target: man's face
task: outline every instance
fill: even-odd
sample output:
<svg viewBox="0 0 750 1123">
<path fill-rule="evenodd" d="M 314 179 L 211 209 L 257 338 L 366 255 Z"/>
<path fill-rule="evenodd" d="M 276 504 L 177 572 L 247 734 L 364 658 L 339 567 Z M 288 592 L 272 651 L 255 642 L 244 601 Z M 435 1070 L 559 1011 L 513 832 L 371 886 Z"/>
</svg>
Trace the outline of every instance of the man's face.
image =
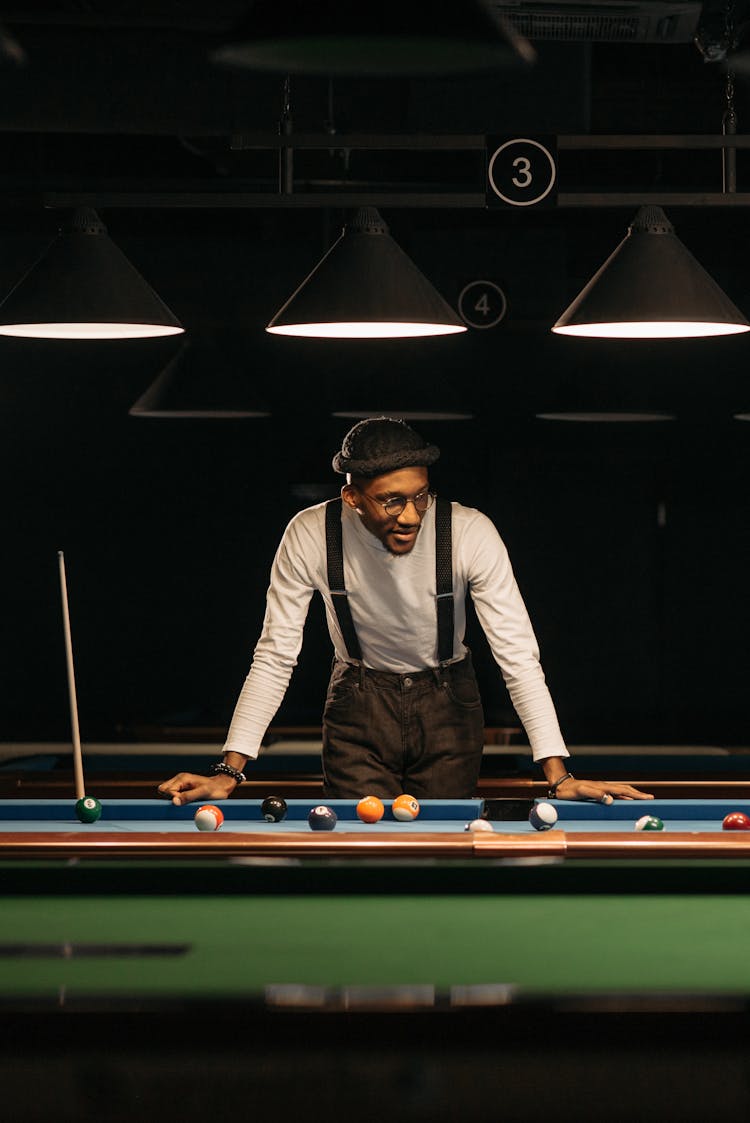
<svg viewBox="0 0 750 1123">
<path fill-rule="evenodd" d="M 395 555 L 404 555 L 413 550 L 425 514 L 414 507 L 413 500 L 429 490 L 429 481 L 427 469 L 423 467 L 401 469 L 366 480 L 360 479 L 344 486 L 341 497 L 347 504 L 358 512 L 366 529 L 381 541 L 388 551 Z M 400 514 L 390 516 L 382 505 L 396 498 L 409 500 Z"/>
</svg>

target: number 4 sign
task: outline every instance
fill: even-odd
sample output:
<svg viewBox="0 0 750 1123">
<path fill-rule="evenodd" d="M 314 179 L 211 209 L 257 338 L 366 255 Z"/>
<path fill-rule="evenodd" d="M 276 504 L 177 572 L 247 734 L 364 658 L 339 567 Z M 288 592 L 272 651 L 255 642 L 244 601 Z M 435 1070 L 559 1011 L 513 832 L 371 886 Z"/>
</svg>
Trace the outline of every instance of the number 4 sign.
<svg viewBox="0 0 750 1123">
<path fill-rule="evenodd" d="M 485 329 L 493 327 L 500 323 L 506 314 L 507 304 L 504 292 L 495 282 L 487 280 L 474 280 L 465 285 L 458 297 L 458 312 L 466 324 L 477 329 Z"/>
<path fill-rule="evenodd" d="M 543 202 L 547 205 L 554 204 L 557 175 L 556 144 L 548 139 L 487 137 L 488 173 L 487 202 L 489 206 L 509 206 L 518 207 L 538 205 Z"/>
</svg>

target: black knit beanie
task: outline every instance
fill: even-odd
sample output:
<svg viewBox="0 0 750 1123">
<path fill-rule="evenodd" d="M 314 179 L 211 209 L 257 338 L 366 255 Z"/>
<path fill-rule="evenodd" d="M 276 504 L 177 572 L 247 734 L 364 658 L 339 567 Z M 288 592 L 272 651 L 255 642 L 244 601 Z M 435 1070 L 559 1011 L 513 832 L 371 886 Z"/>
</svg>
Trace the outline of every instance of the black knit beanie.
<svg viewBox="0 0 750 1123">
<path fill-rule="evenodd" d="M 378 417 L 361 420 L 344 437 L 341 450 L 333 457 L 332 466 L 337 473 L 354 475 L 370 478 L 403 468 L 432 465 L 438 458 L 441 452 L 436 446 L 428 444 L 412 429 L 404 421 L 387 417 Z"/>
</svg>

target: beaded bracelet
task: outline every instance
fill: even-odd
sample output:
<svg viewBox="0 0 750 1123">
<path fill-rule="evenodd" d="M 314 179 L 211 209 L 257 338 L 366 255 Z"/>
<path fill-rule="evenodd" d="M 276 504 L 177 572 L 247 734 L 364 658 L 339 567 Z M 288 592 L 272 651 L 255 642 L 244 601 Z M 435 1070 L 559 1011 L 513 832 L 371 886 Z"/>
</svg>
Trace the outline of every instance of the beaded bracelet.
<svg viewBox="0 0 750 1123">
<path fill-rule="evenodd" d="M 229 776 L 238 784 L 245 782 L 246 778 L 245 774 L 239 770 L 234 768 L 223 761 L 215 762 L 208 771 L 213 775 L 220 774 L 225 774 Z"/>
<path fill-rule="evenodd" d="M 574 779 L 573 775 L 569 772 L 566 772 L 563 776 L 549 786 L 547 798 L 555 798 L 557 789 L 561 784 L 569 779 Z"/>
</svg>

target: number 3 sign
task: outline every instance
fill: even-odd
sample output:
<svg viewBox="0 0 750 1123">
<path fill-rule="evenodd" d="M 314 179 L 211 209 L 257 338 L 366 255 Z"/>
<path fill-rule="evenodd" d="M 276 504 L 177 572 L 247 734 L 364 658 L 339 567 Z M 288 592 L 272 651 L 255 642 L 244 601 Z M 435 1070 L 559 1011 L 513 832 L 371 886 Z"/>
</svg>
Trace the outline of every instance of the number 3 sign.
<svg viewBox="0 0 750 1123">
<path fill-rule="evenodd" d="M 557 177 L 555 145 L 530 138 L 488 138 L 487 151 L 491 154 L 488 165 L 488 182 L 487 201 L 489 206 L 533 206 L 542 202 L 553 203 L 555 198 L 553 191 Z"/>
</svg>

